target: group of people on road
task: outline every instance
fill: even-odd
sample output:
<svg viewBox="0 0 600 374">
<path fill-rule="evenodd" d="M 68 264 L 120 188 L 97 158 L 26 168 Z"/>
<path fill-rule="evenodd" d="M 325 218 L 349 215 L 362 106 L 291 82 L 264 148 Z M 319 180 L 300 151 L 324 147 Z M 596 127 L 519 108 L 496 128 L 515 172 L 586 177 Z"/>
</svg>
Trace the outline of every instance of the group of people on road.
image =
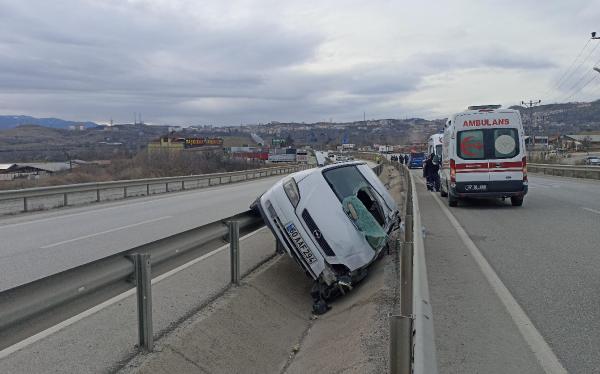
<svg viewBox="0 0 600 374">
<path fill-rule="evenodd" d="M 391 160 L 393 161 L 397 161 L 401 164 L 408 164 L 409 158 L 409 156 L 407 155 L 396 155 L 398 156 L 393 155 Z"/>
</svg>

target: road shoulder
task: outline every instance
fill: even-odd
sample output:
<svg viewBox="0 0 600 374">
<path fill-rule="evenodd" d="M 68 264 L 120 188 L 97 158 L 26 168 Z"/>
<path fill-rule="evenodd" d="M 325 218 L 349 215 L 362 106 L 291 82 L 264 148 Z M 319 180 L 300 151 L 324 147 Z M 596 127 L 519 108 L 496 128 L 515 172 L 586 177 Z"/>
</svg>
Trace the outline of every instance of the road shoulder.
<svg viewBox="0 0 600 374">
<path fill-rule="evenodd" d="M 417 178 L 417 187 L 422 223 L 425 229 L 425 246 L 430 296 L 433 312 L 437 354 L 439 371 L 445 373 L 545 373 L 534 354 L 467 248 L 450 222 L 440 210 L 438 204 L 431 193 L 426 191 L 421 181 Z"/>
</svg>

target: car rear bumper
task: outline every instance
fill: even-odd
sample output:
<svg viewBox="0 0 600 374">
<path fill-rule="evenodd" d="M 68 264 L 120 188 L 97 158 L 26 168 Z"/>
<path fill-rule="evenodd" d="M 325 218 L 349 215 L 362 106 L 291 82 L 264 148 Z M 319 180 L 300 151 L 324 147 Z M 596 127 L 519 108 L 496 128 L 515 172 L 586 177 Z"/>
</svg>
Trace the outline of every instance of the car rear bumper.
<svg viewBox="0 0 600 374">
<path fill-rule="evenodd" d="M 522 181 L 497 181 L 495 182 L 458 182 L 455 187 L 451 187 L 449 192 L 453 196 L 459 198 L 497 198 L 522 197 L 526 195 L 528 191 L 528 185 Z M 474 185 L 478 186 L 485 185 L 487 190 L 483 191 L 468 191 L 469 187 Z"/>
</svg>

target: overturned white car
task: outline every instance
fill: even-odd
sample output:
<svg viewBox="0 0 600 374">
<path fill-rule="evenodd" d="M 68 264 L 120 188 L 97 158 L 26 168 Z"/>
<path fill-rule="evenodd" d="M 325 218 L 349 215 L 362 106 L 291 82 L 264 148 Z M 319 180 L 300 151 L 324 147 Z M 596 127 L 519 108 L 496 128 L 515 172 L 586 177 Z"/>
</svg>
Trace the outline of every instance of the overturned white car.
<svg viewBox="0 0 600 374">
<path fill-rule="evenodd" d="M 395 202 L 379 179 L 365 162 L 351 162 L 296 172 L 284 178 L 259 197 L 252 207 L 259 210 L 265 222 L 275 235 L 280 245 L 315 281 L 311 294 L 314 300 L 313 311 L 319 315 L 328 310 L 327 300 L 338 294 L 343 294 L 365 277 L 367 268 L 387 245 L 389 234 L 399 226 L 399 213 Z"/>
</svg>

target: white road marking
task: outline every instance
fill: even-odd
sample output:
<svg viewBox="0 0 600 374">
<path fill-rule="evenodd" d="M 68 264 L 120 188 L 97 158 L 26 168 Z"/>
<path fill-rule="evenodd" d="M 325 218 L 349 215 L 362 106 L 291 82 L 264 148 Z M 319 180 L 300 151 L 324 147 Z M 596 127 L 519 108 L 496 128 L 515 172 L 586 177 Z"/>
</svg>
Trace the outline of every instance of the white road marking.
<svg viewBox="0 0 600 374">
<path fill-rule="evenodd" d="M 104 309 L 136 293 L 136 289 L 134 288 L 120 294 L 78 314 L 49 328 L 27 338 L 0 351 L 0 360 L 11 354 L 20 350 L 71 325 Z M 229 247 L 229 243 L 193 260 L 156 277 L 151 280 L 151 284 L 155 284 L 183 270 L 220 252 Z M 240 238 L 240 241 L 244 240 L 267 228 L 266 226 Z"/>
<path fill-rule="evenodd" d="M 585 207 L 582 207 L 582 209 L 583 209 L 590 212 L 595 213 L 600 215 L 600 211 L 598 210 L 593 209 Z"/>
<path fill-rule="evenodd" d="M 540 365 L 546 373 L 557 374 L 566 374 L 567 372 L 554 353 L 527 315 L 495 272 L 480 251 L 454 216 L 442 201 L 438 195 L 434 193 L 434 198 L 450 222 L 456 230 L 461 239 L 466 246 L 482 272 L 505 307 L 519 331 L 535 355 Z"/>
<path fill-rule="evenodd" d="M 101 235 L 118 231 L 138 226 L 167 219 L 172 218 L 172 216 L 165 216 L 149 220 L 138 222 L 134 224 L 127 225 L 104 231 L 79 237 L 66 240 L 51 244 L 40 247 L 41 249 L 45 249 L 55 247 L 60 245 L 69 243 Z"/>
</svg>

